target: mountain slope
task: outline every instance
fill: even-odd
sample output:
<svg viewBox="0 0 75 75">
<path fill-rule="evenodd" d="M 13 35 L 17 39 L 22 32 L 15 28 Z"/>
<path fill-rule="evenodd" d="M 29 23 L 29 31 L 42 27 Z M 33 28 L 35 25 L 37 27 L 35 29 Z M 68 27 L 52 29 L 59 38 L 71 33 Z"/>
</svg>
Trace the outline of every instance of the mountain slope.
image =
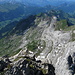
<svg viewBox="0 0 75 75">
<path fill-rule="evenodd" d="M 66 3 L 68 2 L 64 3 L 56 8 L 59 9 L 69 13 L 73 13 L 75 10 L 75 2 Z"/>
<path fill-rule="evenodd" d="M 35 14 L 38 13 L 37 15 L 32 15 L 24 19 L 21 19 L 18 23 L 18 20 L 14 20 L 10 23 L 11 19 L 9 22 L 5 21 L 5 23 L 9 23 L 6 26 L 1 29 L 0 30 L 0 35 L 4 35 L 4 38 L 0 39 L 0 74 L 3 75 L 32 75 L 30 74 L 35 75 L 74 75 L 75 73 L 75 21 L 75 17 L 69 14 L 65 13 L 62 11 L 52 10 L 48 12 L 42 13 L 40 13 L 39 12 L 43 10 L 43 8 L 37 8 L 37 5 L 35 9 L 33 5 L 31 8 L 30 6 L 26 6 L 26 8 L 24 4 L 24 7 L 24 13 L 27 13 L 26 17 L 27 16 L 31 14 Z M 11 9 L 7 8 L 7 11 L 2 11 L 1 9 L 1 12 L 6 12 L 4 13 L 11 11 Z M 32 11 L 32 9 L 34 10 L 34 9 L 39 10 L 39 11 L 35 12 L 37 11 Z M 68 8 L 70 8 L 70 6 L 67 6 L 61 5 Z M 16 8 L 12 8 L 13 12 Z M 42 9 L 42 10 L 40 10 L 38 9 Z M 10 3 L 9 5 L 11 6 Z M 47 10 L 47 5 L 46 8 Z M 69 12 L 68 9 L 67 11 Z M 62 9 L 61 7 L 60 9 Z M 5 34 L 2 34 L 3 33 Z"/>
<path fill-rule="evenodd" d="M 3 4 L 0 4 L 0 14 L 1 18 L 0 21 L 11 20 L 15 18 L 19 17 L 24 14 L 24 6 L 20 4 L 14 4 L 7 3 Z M 19 12 L 19 13 L 18 14 L 18 12 Z M 12 15 L 13 15 L 13 16 L 12 17 Z"/>
<path fill-rule="evenodd" d="M 1 57 L 2 61 L 0 64 L 2 65 L 3 60 L 5 64 L 6 62 L 9 62 L 9 65 L 8 64 L 8 63 L 5 65 L 8 65 L 8 66 L 3 66 L 3 69 L 2 67 L 1 71 L 4 70 L 4 71 L 0 73 L 3 73 L 5 75 L 11 74 L 10 75 L 16 74 L 15 75 L 19 74 L 23 75 L 26 74 L 30 75 L 32 72 L 32 75 L 47 75 L 61 75 L 74 75 L 75 73 L 73 69 L 71 68 L 75 68 L 74 63 L 74 58 L 75 52 L 74 54 L 75 44 L 75 25 L 71 26 L 68 25 L 68 22 L 66 17 L 60 15 L 63 14 L 63 15 L 65 14 L 60 11 L 53 11 L 53 10 L 47 13 L 42 13 L 34 16 L 30 16 L 30 17 L 26 19 L 21 21 L 11 32 L 10 30 L 9 36 L 6 37 L 0 40 L 0 55 L 7 55 L 5 56 Z M 9 58 L 10 61 L 7 61 L 9 60 L 4 61 L 3 58 L 7 59 L 7 56 L 12 56 L 10 57 Z M 43 72 L 37 73 L 39 70 Z M 58 14 L 58 12 L 59 12 L 61 13 Z M 4 69 L 7 68 L 9 69 Z M 15 70 L 17 71 L 12 71 Z M 25 26 L 26 24 L 26 28 Z M 45 68 L 44 66 L 45 64 Z M 59 18 L 58 16 L 59 15 Z M 27 26 L 28 25 L 30 26 Z M 27 65 L 29 66 L 26 66 Z"/>
<path fill-rule="evenodd" d="M 69 24 L 66 19 L 70 16 L 68 15 L 67 14 L 68 17 L 65 16 L 65 13 L 63 13 L 60 11 L 55 11 L 53 10 L 47 13 L 41 13 L 37 15 L 31 16 L 26 19 L 22 20 L 18 22 L 17 23 L 17 24 L 13 22 L 12 25 L 12 28 L 11 26 L 9 30 L 9 27 L 11 24 L 7 25 L 3 30 L 0 30 L 2 32 L 6 34 L 4 35 L 5 34 L 2 34 L 6 37 L 0 40 L 1 44 L 0 42 L 1 46 L 0 48 L 1 52 L 1 56 L 2 54 L 3 56 L 4 50 L 6 54 L 10 54 L 11 55 L 10 51 L 11 53 L 11 51 L 16 52 L 18 52 L 15 50 L 18 50 L 19 45 L 24 41 L 20 40 L 24 38 L 21 38 L 25 36 L 23 35 L 27 36 L 23 39 L 27 39 L 34 40 L 40 38 L 41 35 L 44 29 L 45 26 L 46 28 L 45 24 L 49 25 L 49 24 L 51 21 L 52 16 L 54 16 L 58 17 L 58 21 L 57 24 L 59 25 L 61 23 L 63 25 L 57 26 L 56 25 L 56 30 L 64 29 L 68 26 L 65 25 L 68 24 L 69 26 Z M 23 47 L 25 43 L 21 45 L 20 48 L 22 48 Z M 5 39 L 10 38 L 7 40 Z M 59 18 L 58 16 L 59 14 Z M 8 32 L 6 33 L 4 32 Z"/>
<path fill-rule="evenodd" d="M 71 13 L 72 12 L 73 14 L 74 10 L 74 3 L 73 2 L 68 4 L 63 4 L 57 7 L 56 8 L 50 5 L 43 7 L 42 7 L 35 5 L 31 5 L 27 4 L 29 5 L 24 5 L 20 3 L 5 3 L 0 5 L 0 14 L 1 18 L 0 21 L 3 21 L 1 22 L 0 23 L 0 33 L 1 31 L 0 37 L 4 37 L 2 36 L 4 35 L 10 30 L 6 31 L 7 29 L 5 27 L 9 26 L 10 27 L 9 24 L 10 25 L 13 19 L 13 21 L 19 21 L 20 19 L 28 17 L 29 15 L 33 15 L 38 13 L 41 12 L 47 12 L 51 9 L 61 9 L 65 11 L 66 12 Z M 67 14 L 63 15 L 64 16 L 66 16 L 71 23 L 75 24 L 74 19 L 74 14 L 72 15 L 65 15 Z M 72 6 L 73 7 L 72 9 L 70 12 L 69 8 L 70 10 Z M 12 28 L 13 28 L 17 25 L 13 25 L 13 27 Z M 62 17 L 61 13 L 60 14 Z M 11 21 L 9 21 L 10 19 Z M 8 28 L 10 29 L 11 29 L 11 28 Z M 4 30 L 5 28 L 6 30 Z M 18 12 L 20 13 L 17 13 Z"/>
<path fill-rule="evenodd" d="M 13 3 L 3 3 L 5 4 L 0 4 L 0 18 L 1 16 L 0 23 L 0 38 L 5 37 L 3 36 L 7 35 L 7 31 L 8 32 L 13 28 L 16 26 L 17 22 L 18 21 L 31 15 L 37 14 L 37 13 L 41 12 L 45 12 L 47 10 L 51 10 L 49 9 L 52 7 L 50 7 L 47 9 L 47 6 L 46 8 L 35 6 L 26 5 L 19 3 L 11 4 Z M 15 25 L 14 23 L 15 21 Z M 12 15 L 13 15 L 13 16 L 12 17 Z M 12 24 L 13 24 L 13 25 L 12 26 Z"/>
</svg>

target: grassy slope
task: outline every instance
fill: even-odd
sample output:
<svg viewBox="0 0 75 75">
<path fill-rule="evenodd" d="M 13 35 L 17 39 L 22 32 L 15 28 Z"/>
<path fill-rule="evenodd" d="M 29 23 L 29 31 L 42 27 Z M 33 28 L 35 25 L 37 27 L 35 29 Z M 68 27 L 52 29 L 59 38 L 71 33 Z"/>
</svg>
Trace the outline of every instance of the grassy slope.
<svg viewBox="0 0 75 75">
<path fill-rule="evenodd" d="M 0 12 L 9 12 L 10 10 L 14 10 L 20 6 L 19 4 L 12 4 L 8 3 L 6 4 L 0 4 Z"/>
<path fill-rule="evenodd" d="M 68 24 L 66 20 L 61 20 L 57 22 L 56 26 L 56 30 L 58 30 L 62 29 L 63 30 L 67 28 L 68 26 Z"/>
<path fill-rule="evenodd" d="M 0 56 L 7 54 L 9 54 L 9 56 L 16 54 L 20 49 L 17 49 L 21 43 L 21 41 L 23 36 L 24 35 L 20 34 L 18 34 L 21 33 L 25 31 L 25 29 L 30 28 L 30 29 L 28 33 L 29 34 L 25 33 L 27 34 L 27 38 L 25 39 L 29 40 L 33 41 L 33 40 L 37 39 L 42 35 L 39 34 L 42 30 L 43 32 L 42 28 L 37 28 L 36 26 L 34 22 L 34 21 L 36 18 L 36 16 L 30 16 L 30 17 L 24 20 L 22 20 L 17 24 L 16 28 L 11 31 L 13 32 L 9 34 L 12 35 L 13 33 L 13 35 L 18 33 L 16 36 L 12 37 L 8 38 L 10 37 L 6 38 L 4 38 L 0 40 Z M 67 20 L 63 19 L 57 22 L 56 30 L 60 30 L 60 29 L 64 30 L 68 30 L 73 29 L 75 28 L 75 26 L 72 26 L 68 27 Z M 43 19 L 46 17 L 42 15 L 41 16 L 39 15 L 37 16 L 40 18 L 42 16 Z M 29 28 L 32 26 L 34 26 L 36 27 Z M 39 20 L 38 22 L 36 24 L 38 24 Z M 51 14 L 50 17 L 51 19 Z M 56 13 L 55 14 L 56 16 Z"/>
<path fill-rule="evenodd" d="M 6 3 L 5 4 L 1 4 L 0 7 L 0 21 L 2 21 L 11 20 L 15 18 L 20 17 L 24 14 L 24 5 L 20 4 L 16 3 L 18 4 L 14 4 Z"/>
<path fill-rule="evenodd" d="M 18 52 L 18 48 L 15 52 L 15 49 L 21 44 L 21 40 L 22 36 L 20 35 L 21 36 L 16 36 L 9 38 L 11 39 L 6 38 L 0 39 L 0 56 L 3 55 L 9 54 L 9 56 L 12 55 L 16 54 Z"/>
</svg>

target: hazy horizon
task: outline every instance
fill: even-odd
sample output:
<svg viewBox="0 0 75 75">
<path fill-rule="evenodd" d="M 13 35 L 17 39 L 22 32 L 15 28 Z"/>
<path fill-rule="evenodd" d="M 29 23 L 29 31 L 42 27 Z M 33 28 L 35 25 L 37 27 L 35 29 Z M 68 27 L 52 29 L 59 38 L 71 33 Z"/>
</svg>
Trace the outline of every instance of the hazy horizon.
<svg viewBox="0 0 75 75">
<path fill-rule="evenodd" d="M 64 2 L 69 3 L 74 1 L 75 3 L 75 0 L 0 0 L 0 2 L 17 2 L 15 1 L 20 2 L 26 5 L 34 5 L 41 6 L 52 5 L 56 6 L 54 5 L 59 5 L 64 3 L 66 3 Z"/>
</svg>

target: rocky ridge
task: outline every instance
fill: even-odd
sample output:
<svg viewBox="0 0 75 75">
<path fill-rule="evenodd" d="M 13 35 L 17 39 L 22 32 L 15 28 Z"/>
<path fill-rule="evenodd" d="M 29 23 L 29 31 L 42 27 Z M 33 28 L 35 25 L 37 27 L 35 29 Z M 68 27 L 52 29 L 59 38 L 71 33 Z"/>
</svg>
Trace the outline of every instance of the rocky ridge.
<svg viewBox="0 0 75 75">
<path fill-rule="evenodd" d="M 71 41 L 72 37 L 72 31 L 65 31 L 61 30 L 61 31 L 56 30 L 55 32 L 56 18 L 57 17 L 53 17 L 53 18 L 49 27 L 45 29 L 41 37 L 42 40 L 45 40 L 46 44 L 46 47 L 45 48 L 40 55 L 41 56 L 39 56 L 36 58 L 42 60 L 42 62 L 46 62 L 46 60 L 50 63 L 54 65 L 55 69 L 55 74 L 57 75 L 61 75 L 59 74 L 64 75 L 74 75 L 75 73 L 73 72 L 74 70 L 74 61 L 73 63 L 74 57 L 73 56 L 74 54 L 75 44 L 74 40 L 73 42 Z M 73 64 L 72 62 L 70 66 L 69 65 L 70 61 L 68 61 L 68 57 L 71 56 Z M 70 67 L 72 66 L 72 67 L 70 70 L 69 67 Z"/>
<path fill-rule="evenodd" d="M 75 72 L 75 51 L 74 53 L 75 45 L 75 41 L 72 40 L 72 38 L 75 38 L 71 35 L 75 34 L 74 31 L 70 30 L 71 31 L 65 31 L 61 29 L 59 30 L 55 30 L 57 23 L 57 17 L 55 16 L 54 15 L 51 19 L 47 17 L 46 19 L 41 19 L 41 20 L 35 28 L 32 28 L 32 32 L 31 29 L 28 29 L 26 33 L 25 33 L 22 41 L 24 42 L 19 46 L 21 47 L 18 47 L 23 49 L 17 54 L 11 57 L 9 57 L 8 61 L 6 55 L 4 58 L 6 59 L 1 58 L 1 60 L 0 64 L 3 65 L 1 64 L 5 63 L 3 64 L 7 66 L 0 66 L 0 71 L 4 70 L 3 74 L 6 75 L 32 75 L 30 74 L 35 75 L 73 75 L 75 74 L 74 70 Z M 28 50 L 31 49 L 27 47 L 27 44 L 30 42 L 33 47 L 33 45 L 32 40 L 41 40 L 42 41 L 35 43 L 38 44 L 34 47 L 36 47 L 36 51 L 32 51 Z M 39 53 L 36 57 L 36 55 L 39 51 Z M 34 34 L 32 33 L 36 34 L 36 35 L 32 35 Z M 33 36 L 33 39 L 32 39 L 31 39 L 32 37 Z M 30 39 L 28 39 L 26 38 L 30 38 Z M 35 22 L 37 21 L 36 19 Z M 35 48 L 31 48 L 33 49 Z M 44 43 L 46 44 L 43 44 Z"/>
</svg>

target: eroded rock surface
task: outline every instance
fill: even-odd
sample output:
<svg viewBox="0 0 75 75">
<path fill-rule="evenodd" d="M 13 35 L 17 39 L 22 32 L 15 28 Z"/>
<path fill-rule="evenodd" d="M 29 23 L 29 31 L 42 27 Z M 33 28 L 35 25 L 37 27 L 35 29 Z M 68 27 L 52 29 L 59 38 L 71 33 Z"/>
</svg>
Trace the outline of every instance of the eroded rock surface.
<svg viewBox="0 0 75 75">
<path fill-rule="evenodd" d="M 7 65 L 7 69 L 6 69 L 4 74 L 7 75 L 74 75 L 75 73 L 75 41 L 72 41 L 72 32 L 74 35 L 74 31 L 73 31 L 55 30 L 57 19 L 54 15 L 52 18 L 52 19 L 45 20 L 43 21 L 42 19 L 41 22 L 37 25 L 38 26 L 32 29 L 34 30 L 30 29 L 33 31 L 29 31 L 29 29 L 23 38 L 23 42 L 19 48 L 20 48 L 24 49 L 22 50 L 17 54 L 9 58 L 9 59 L 11 62 L 10 64 L 10 61 L 8 65 Z M 31 42 L 33 40 L 39 40 L 40 38 L 41 42 L 41 43 L 38 43 L 42 45 L 41 46 L 37 44 L 37 48 L 35 52 L 29 51 L 30 52 L 26 52 L 28 51 L 26 47 L 29 40 Z M 36 59 L 32 58 L 39 50 L 40 55 L 36 56 Z M 3 71 L 6 67 L 3 67 L 2 69 Z M 45 44 L 42 44 L 42 41 L 44 43 L 45 41 Z M 26 39 L 28 38 L 31 38 L 27 40 Z M 7 62 L 5 61 L 4 61 L 5 63 Z M 27 35 L 27 38 L 26 37 Z"/>
<path fill-rule="evenodd" d="M 54 17 L 51 22 L 52 22 L 48 28 L 46 28 L 42 34 L 41 40 L 42 39 L 43 41 L 44 39 L 46 43 L 46 47 L 45 48 L 40 55 L 40 56 L 37 57 L 37 59 L 39 59 L 43 61 L 44 62 L 48 61 L 46 62 L 51 63 L 54 65 L 55 69 L 55 71 L 56 75 L 72 75 L 71 71 L 75 70 L 73 69 L 74 70 L 70 69 L 72 70 L 69 69 L 68 60 L 67 60 L 70 55 L 72 56 L 72 55 L 75 51 L 75 42 L 73 42 L 71 41 L 72 35 L 71 37 L 72 32 L 70 31 L 61 31 L 63 30 L 59 31 L 55 31 L 55 27 L 54 27 L 56 22 L 56 18 Z M 73 56 L 72 59 L 74 58 Z"/>
</svg>

